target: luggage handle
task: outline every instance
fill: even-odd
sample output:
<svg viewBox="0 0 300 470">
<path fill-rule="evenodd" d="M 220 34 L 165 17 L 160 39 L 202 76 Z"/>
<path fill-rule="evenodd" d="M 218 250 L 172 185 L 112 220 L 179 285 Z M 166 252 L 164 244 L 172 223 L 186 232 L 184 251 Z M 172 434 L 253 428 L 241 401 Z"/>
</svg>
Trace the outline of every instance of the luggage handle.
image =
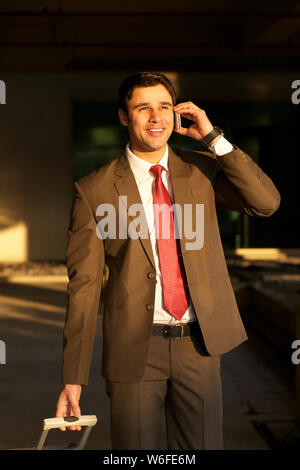
<svg viewBox="0 0 300 470">
<path fill-rule="evenodd" d="M 92 428 L 97 422 L 97 417 L 94 415 L 83 415 L 79 417 L 69 416 L 71 417 L 62 417 L 43 419 L 43 429 L 40 438 L 36 447 L 36 450 L 42 450 L 43 447 L 48 434 L 49 430 L 59 428 L 64 426 L 67 427 L 74 425 L 86 426 L 85 430 L 78 445 L 77 450 L 82 450 L 85 446 Z"/>
</svg>

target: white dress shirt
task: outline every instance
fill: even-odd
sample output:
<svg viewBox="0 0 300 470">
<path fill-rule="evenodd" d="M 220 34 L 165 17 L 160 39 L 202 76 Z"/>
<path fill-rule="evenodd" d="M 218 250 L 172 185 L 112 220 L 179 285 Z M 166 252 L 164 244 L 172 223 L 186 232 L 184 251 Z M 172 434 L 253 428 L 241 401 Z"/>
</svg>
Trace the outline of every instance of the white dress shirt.
<svg viewBox="0 0 300 470">
<path fill-rule="evenodd" d="M 193 305 L 191 299 L 189 301 L 189 306 L 187 310 L 180 321 L 174 317 L 164 309 L 161 272 L 160 268 L 158 250 L 156 238 L 154 218 L 153 199 L 152 188 L 155 177 L 149 170 L 153 164 L 148 162 L 133 154 L 128 143 L 126 147 L 126 155 L 135 178 L 143 205 L 147 221 L 152 248 L 156 271 L 156 281 L 154 311 L 154 323 L 172 324 L 192 322 L 197 320 Z M 170 176 L 168 169 L 168 145 L 164 154 L 158 164 L 165 168 L 161 175 L 162 181 L 168 192 L 173 204 L 174 202 Z M 221 155 L 230 152 L 233 148 L 231 144 L 222 136 L 210 149 L 216 154 Z"/>
</svg>

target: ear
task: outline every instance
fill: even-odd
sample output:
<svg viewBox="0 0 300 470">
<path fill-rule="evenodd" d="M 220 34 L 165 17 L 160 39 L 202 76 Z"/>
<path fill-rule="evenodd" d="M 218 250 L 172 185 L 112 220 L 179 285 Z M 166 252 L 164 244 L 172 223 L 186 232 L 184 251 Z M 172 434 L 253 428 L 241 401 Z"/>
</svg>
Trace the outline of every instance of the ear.
<svg viewBox="0 0 300 470">
<path fill-rule="evenodd" d="M 123 109 L 119 108 L 118 111 L 119 119 L 122 125 L 124 126 L 128 126 L 128 118 L 126 113 Z"/>
</svg>

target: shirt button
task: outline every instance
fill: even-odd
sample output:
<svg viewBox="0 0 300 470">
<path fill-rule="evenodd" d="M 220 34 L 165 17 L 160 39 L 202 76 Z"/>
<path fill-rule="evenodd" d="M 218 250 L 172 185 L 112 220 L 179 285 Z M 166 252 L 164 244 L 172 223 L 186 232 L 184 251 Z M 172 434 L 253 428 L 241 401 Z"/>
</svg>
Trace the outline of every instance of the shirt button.
<svg viewBox="0 0 300 470">
<path fill-rule="evenodd" d="M 146 307 L 146 309 L 150 311 L 151 309 L 152 311 L 154 307 L 153 304 L 147 304 Z"/>
<path fill-rule="evenodd" d="M 149 273 L 148 274 L 148 278 L 151 279 L 155 278 L 155 273 L 151 272 Z"/>
</svg>

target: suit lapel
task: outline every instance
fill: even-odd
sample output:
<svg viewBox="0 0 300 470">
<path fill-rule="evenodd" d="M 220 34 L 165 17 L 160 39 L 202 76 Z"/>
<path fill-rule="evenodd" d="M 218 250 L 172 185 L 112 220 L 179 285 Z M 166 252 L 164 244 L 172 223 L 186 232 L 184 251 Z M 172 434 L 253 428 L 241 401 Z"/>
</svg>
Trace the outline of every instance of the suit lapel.
<svg viewBox="0 0 300 470">
<path fill-rule="evenodd" d="M 178 214 L 176 218 L 181 228 L 181 236 L 179 240 L 181 247 L 181 252 L 184 253 L 187 240 L 185 239 L 184 222 L 184 216 L 185 204 L 191 204 L 192 201 L 191 196 L 191 189 L 188 180 L 190 176 L 190 168 L 189 164 L 184 161 L 170 146 L 169 149 L 169 168 L 172 187 L 173 191 L 174 203 L 180 207 L 181 211 L 181 218 Z"/>
<path fill-rule="evenodd" d="M 190 169 L 188 163 L 184 162 L 180 156 L 169 146 L 169 154 L 168 163 L 170 174 L 173 192 L 174 198 L 174 202 L 181 204 L 187 202 L 189 191 L 189 187 L 187 183 L 187 179 L 190 175 Z"/>
<path fill-rule="evenodd" d="M 119 157 L 115 172 L 119 179 L 114 183 L 119 196 L 127 196 L 127 214 L 128 212 L 128 208 L 135 204 L 139 204 L 141 208 L 141 217 L 143 221 L 147 227 L 147 238 L 143 238 L 139 237 L 141 243 L 147 256 L 153 267 L 155 270 L 155 265 L 151 242 L 145 213 L 144 212 L 142 201 L 140 195 L 135 179 L 134 175 L 131 169 L 125 153 L 124 152 L 120 158 Z M 131 220 L 137 229 L 138 222 L 137 224 L 134 218 L 128 214 L 128 216 Z M 139 233 L 138 229 L 137 231 L 138 235 Z"/>
</svg>

